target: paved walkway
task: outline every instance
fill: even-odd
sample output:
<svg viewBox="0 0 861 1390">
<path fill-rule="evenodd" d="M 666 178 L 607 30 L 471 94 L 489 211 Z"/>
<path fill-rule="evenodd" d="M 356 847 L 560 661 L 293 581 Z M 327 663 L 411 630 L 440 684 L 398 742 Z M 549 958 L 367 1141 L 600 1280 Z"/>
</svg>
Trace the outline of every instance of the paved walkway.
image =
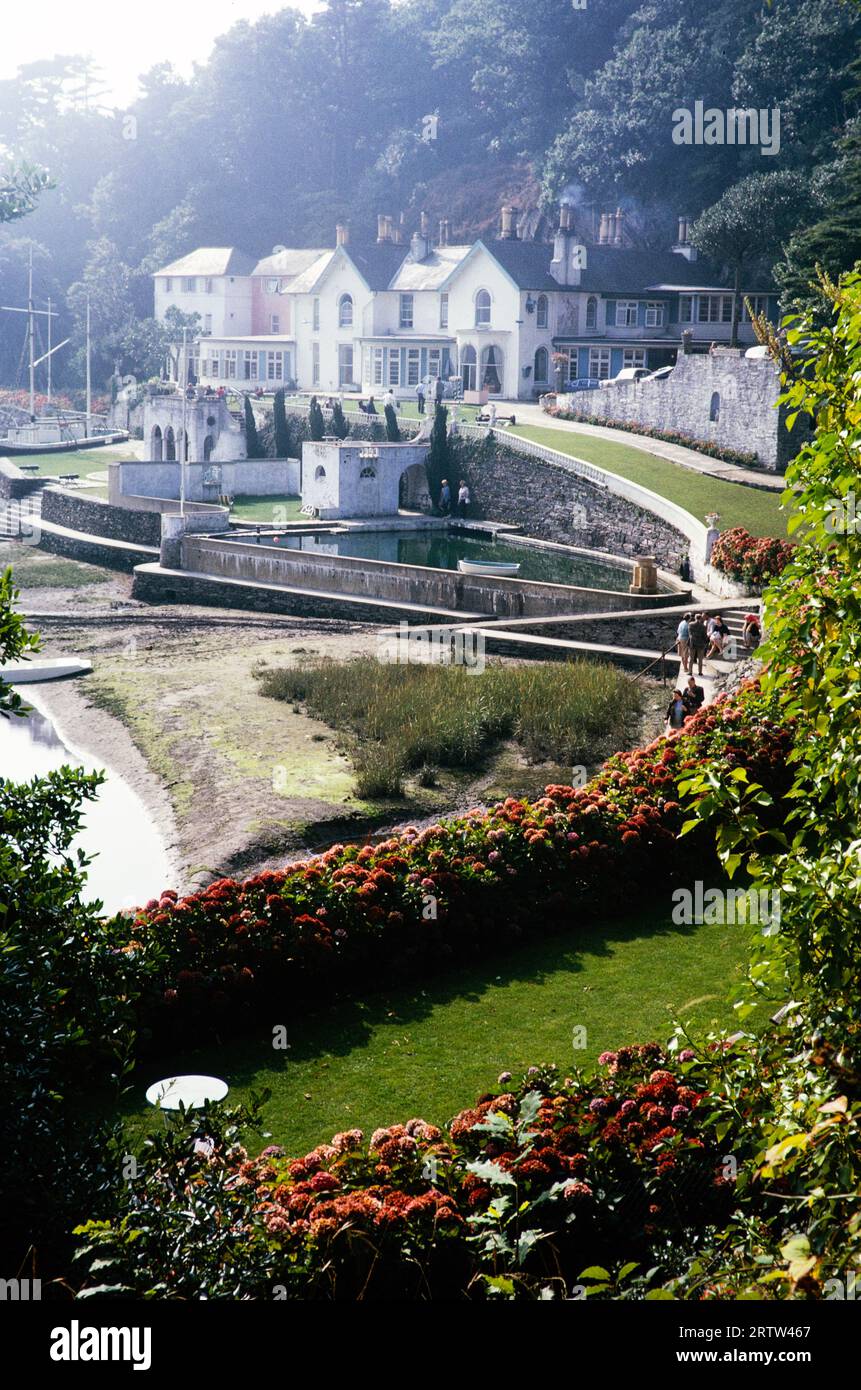
<svg viewBox="0 0 861 1390">
<path fill-rule="evenodd" d="M 618 429 L 558 419 L 548 415 L 538 404 L 516 401 L 497 403 L 498 415 L 514 413 L 518 425 L 538 426 L 561 431 L 588 435 L 635 448 L 662 458 L 670 462 L 722 480 L 773 492 L 782 492 L 787 484 L 782 476 L 729 463 L 685 447 Z"/>
</svg>

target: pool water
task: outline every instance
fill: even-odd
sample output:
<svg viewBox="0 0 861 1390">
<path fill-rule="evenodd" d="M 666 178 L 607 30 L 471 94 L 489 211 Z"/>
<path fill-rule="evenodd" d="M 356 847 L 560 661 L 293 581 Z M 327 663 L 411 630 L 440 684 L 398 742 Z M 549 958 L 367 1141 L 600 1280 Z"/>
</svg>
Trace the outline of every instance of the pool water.
<svg viewBox="0 0 861 1390">
<path fill-rule="evenodd" d="M 282 535 L 277 542 L 279 548 L 308 550 L 316 553 L 367 559 L 456 571 L 459 559 L 519 563 L 520 569 L 516 577 L 529 580 L 627 592 L 632 578 L 631 568 L 606 563 L 583 556 L 570 556 L 555 551 L 478 538 L 453 529 L 406 532 L 402 530 L 378 531 L 301 533 Z M 275 545 L 272 535 L 261 537 L 262 544 Z M 253 536 L 244 535 L 242 540 L 254 540 Z"/>
</svg>

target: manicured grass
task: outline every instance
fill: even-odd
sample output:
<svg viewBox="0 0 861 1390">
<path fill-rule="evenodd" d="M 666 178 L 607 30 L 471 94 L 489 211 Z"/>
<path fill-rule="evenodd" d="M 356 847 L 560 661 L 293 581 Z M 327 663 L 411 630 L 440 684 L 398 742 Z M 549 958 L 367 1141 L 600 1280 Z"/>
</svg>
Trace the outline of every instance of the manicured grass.
<svg viewBox="0 0 861 1390">
<path fill-rule="evenodd" d="M 583 763 L 617 747 L 631 731 L 640 707 L 641 689 L 613 667 L 585 662 L 514 665 L 489 664 L 483 671 L 463 665 L 406 665 L 410 655 L 397 648 L 384 660 L 362 656 L 349 661 L 305 660 L 286 668 L 263 670 L 259 676 L 261 693 L 286 702 L 307 701 L 308 711 L 348 737 L 346 749 L 356 771 L 358 795 L 370 798 L 402 795 L 405 774 L 418 768 L 420 779 L 433 786 L 438 767 L 481 769 L 500 740 L 514 739 L 532 762 Z"/>
<path fill-rule="evenodd" d="M 494 1084 L 503 1069 L 518 1075 L 530 1065 L 554 1061 L 566 1076 L 575 1066 L 591 1067 L 601 1052 L 627 1043 L 668 1040 L 676 1017 L 699 1032 L 733 1025 L 732 991 L 741 978 L 746 954 L 745 929 L 737 925 L 673 926 L 666 910 L 642 912 L 625 920 L 584 925 L 577 933 L 543 940 L 449 976 L 339 1004 L 291 1023 L 287 1017 L 261 1018 L 258 1036 L 156 1061 L 137 1074 L 126 1108 L 131 1129 L 138 1132 L 159 1122 L 143 1100 L 144 1088 L 158 1078 L 190 1072 L 218 1075 L 228 1082 L 233 1103 L 267 1088 L 273 1093 L 264 1110 L 266 1132 L 297 1156 L 344 1128 L 360 1127 L 369 1135 L 375 1127 L 419 1116 L 441 1125 Z M 286 1024 L 289 1051 L 273 1048 L 273 1028 Z M 585 1047 L 574 1050 L 574 1028 L 585 1028 Z"/>
<path fill-rule="evenodd" d="M 590 435 L 537 426 L 515 426 L 511 432 L 561 452 L 578 457 L 644 486 L 685 508 L 702 522 L 711 510 L 719 513 L 721 530 L 742 525 L 754 535 L 785 537 L 786 533 L 786 515 L 779 506 L 780 494 L 726 482 L 667 461 L 644 451 Z"/>
<path fill-rule="evenodd" d="M 271 525 L 282 525 L 287 522 L 309 520 L 301 514 L 301 498 L 291 496 L 281 497 L 258 495 L 248 495 L 235 498 L 231 510 L 232 515 L 237 519 L 255 521 Z"/>
<path fill-rule="evenodd" d="M 55 477 L 67 473 L 77 473 L 84 478 L 88 473 L 106 468 L 109 462 L 126 460 L 132 457 L 126 450 L 106 447 L 80 451 L 51 452 L 12 457 L 9 461 L 16 465 L 34 463 L 39 465 L 39 477 Z"/>
</svg>

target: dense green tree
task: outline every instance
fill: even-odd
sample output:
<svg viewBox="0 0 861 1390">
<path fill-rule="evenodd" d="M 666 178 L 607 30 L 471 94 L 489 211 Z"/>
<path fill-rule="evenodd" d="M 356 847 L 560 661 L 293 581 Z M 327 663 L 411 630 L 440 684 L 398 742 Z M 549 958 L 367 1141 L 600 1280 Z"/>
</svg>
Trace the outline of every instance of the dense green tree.
<svg viewBox="0 0 861 1390">
<path fill-rule="evenodd" d="M 274 456 L 278 458 L 285 458 L 291 456 L 291 437 L 285 405 L 285 392 L 283 388 L 279 388 L 275 393 L 273 403 L 273 430 Z"/>
<path fill-rule="evenodd" d="M 350 426 L 344 414 L 343 408 L 340 401 L 336 400 L 333 405 L 331 423 L 332 431 L 339 439 L 343 439 L 347 438 L 350 432 Z"/>
<path fill-rule="evenodd" d="M 435 406 L 433 427 L 431 431 L 429 452 L 426 461 L 429 493 L 434 504 L 438 506 L 442 479 L 447 478 L 452 488 L 452 493 L 454 497 L 453 457 L 448 435 L 448 410 L 440 403 Z"/>
<path fill-rule="evenodd" d="M 265 452 L 259 437 L 250 396 L 246 393 L 244 397 L 244 427 L 247 458 L 252 459 L 259 459 L 265 457 Z"/>
<path fill-rule="evenodd" d="M 795 228 L 802 222 L 809 207 L 809 198 L 804 181 L 800 176 L 789 172 L 751 175 L 732 187 L 696 221 L 691 231 L 692 243 L 714 260 L 732 270 L 734 286 L 731 344 L 737 346 L 743 275 L 754 266 L 772 259 Z"/>
<path fill-rule="evenodd" d="M 384 410 L 386 437 L 388 442 L 400 442 L 401 435 L 394 406 L 386 403 Z"/>
<path fill-rule="evenodd" d="M 323 415 L 316 396 L 312 396 L 309 407 L 309 412 L 308 421 L 311 440 L 318 441 L 323 439 L 325 432 L 325 424 Z"/>
</svg>

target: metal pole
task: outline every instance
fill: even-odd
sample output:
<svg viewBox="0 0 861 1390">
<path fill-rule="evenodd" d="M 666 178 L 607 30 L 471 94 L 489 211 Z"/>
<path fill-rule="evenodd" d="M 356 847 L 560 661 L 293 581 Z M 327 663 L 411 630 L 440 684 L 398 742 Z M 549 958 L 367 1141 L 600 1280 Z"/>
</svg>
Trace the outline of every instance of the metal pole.
<svg viewBox="0 0 861 1390">
<path fill-rule="evenodd" d="M 85 437 L 89 437 L 90 429 L 91 401 L 91 370 L 90 353 L 91 349 L 90 336 L 91 327 L 90 312 L 90 299 L 87 295 L 86 308 L 86 412 Z"/>
<path fill-rule="evenodd" d="M 183 393 L 182 400 L 182 442 L 180 454 L 180 514 L 184 516 L 186 489 L 187 434 L 187 345 L 187 329 L 183 326 L 182 335 L 182 366 L 180 372 L 180 387 Z"/>
<path fill-rule="evenodd" d="M 47 362 L 47 401 L 50 406 L 52 395 L 52 371 L 51 340 L 51 299 L 49 296 L 47 301 L 48 311 L 47 334 L 47 345 L 48 349 Z"/>
<path fill-rule="evenodd" d="M 35 415 L 35 368 L 33 300 L 33 254 L 31 245 L 29 249 L 28 278 L 28 336 L 29 358 L 29 406 L 31 421 Z"/>
</svg>

